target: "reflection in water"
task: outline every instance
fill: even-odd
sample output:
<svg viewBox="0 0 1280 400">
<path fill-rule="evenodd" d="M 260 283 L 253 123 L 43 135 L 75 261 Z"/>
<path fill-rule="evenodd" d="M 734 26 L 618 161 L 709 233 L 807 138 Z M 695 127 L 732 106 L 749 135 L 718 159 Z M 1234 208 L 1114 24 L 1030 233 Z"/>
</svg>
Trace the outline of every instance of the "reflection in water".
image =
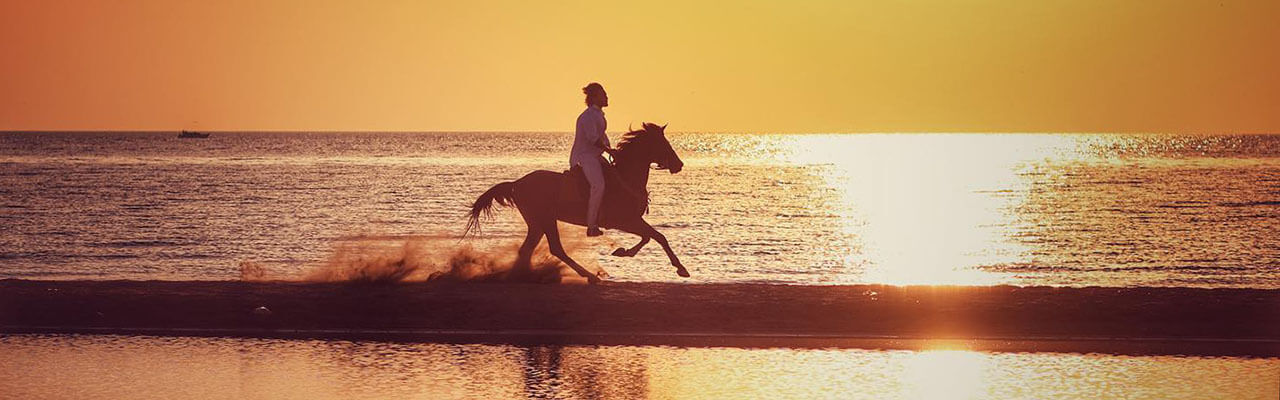
<svg viewBox="0 0 1280 400">
<path fill-rule="evenodd" d="M 975 399 L 986 398 L 988 392 L 986 375 L 990 360 L 986 354 L 959 350 L 933 350 L 921 352 L 915 357 L 905 360 L 903 364 L 902 377 L 904 384 L 901 393 L 902 397 L 916 399 Z"/>
<path fill-rule="evenodd" d="M 648 381 L 643 363 L 646 357 L 642 354 L 619 354 L 616 347 L 591 347 L 550 345 L 523 348 L 524 357 L 522 367 L 525 392 L 529 398 L 544 399 L 635 399 L 648 397 Z"/>
<path fill-rule="evenodd" d="M 569 393 L 562 389 L 563 383 L 561 376 L 561 346 L 548 346 L 546 347 L 529 347 L 524 350 L 525 357 L 523 366 L 525 392 L 532 398 L 546 399 L 551 398 L 560 398 Z M 600 398 L 596 396 L 592 398 Z"/>
<path fill-rule="evenodd" d="M 1131 135 L 799 135 L 778 137 L 772 152 L 760 150 L 774 162 L 805 165 L 807 172 L 823 178 L 820 186 L 833 189 L 827 202 L 807 203 L 832 212 L 851 251 L 845 255 L 846 281 L 898 284 L 965 284 L 1026 283 L 1060 285 L 1275 286 L 1275 235 L 1270 234 L 1280 223 L 1280 212 L 1274 199 L 1280 174 L 1274 137 L 1170 137 Z"/>
<path fill-rule="evenodd" d="M 248 399 L 481 398 L 504 399 L 535 398 L 576 399 L 696 398 L 985 399 L 1024 398 L 1186 398 L 1276 399 L 1279 394 L 1280 358 L 1262 358 L 1144 356 L 1044 353 L 989 353 L 964 350 L 955 343 L 940 343 L 936 349 L 919 351 L 756 349 L 611 346 L 516 346 L 417 344 L 370 342 L 54 335 L 12 335 L 0 337 L 0 390 L 7 398 L 148 399 Z"/>
<path fill-rule="evenodd" d="M 842 136 L 802 136 L 795 139 L 787 158 L 796 162 L 826 165 L 819 170 L 839 199 L 837 211 L 848 235 L 861 243 L 866 252 L 859 257 L 867 269 L 857 281 L 896 284 L 991 284 L 1008 279 L 973 267 L 1018 262 L 1028 257 L 1028 247 L 1010 240 L 1009 233 L 1016 216 L 1013 212 L 1025 199 L 1026 183 L 1017 177 L 1018 164 L 1057 152 L 1058 136 L 1009 137 L 961 135 L 868 135 L 852 139 Z"/>
</svg>

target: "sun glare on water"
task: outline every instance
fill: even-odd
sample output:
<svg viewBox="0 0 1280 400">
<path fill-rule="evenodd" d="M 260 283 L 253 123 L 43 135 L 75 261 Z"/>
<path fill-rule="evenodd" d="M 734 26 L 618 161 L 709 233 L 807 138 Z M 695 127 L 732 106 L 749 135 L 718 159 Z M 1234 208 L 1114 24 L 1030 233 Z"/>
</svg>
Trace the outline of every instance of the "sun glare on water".
<svg viewBox="0 0 1280 400">
<path fill-rule="evenodd" d="M 901 395 L 904 399 L 972 399 L 984 398 L 986 382 L 983 375 L 988 363 L 987 356 L 978 352 L 959 350 L 929 350 L 918 353 L 915 357 L 904 359 L 902 380 L 903 384 Z"/>
<path fill-rule="evenodd" d="M 1013 240 L 1010 230 L 1019 217 L 1017 210 L 1027 199 L 1029 182 L 1021 175 L 1034 163 L 1052 159 L 1056 162 L 1070 162 L 1087 158 L 1076 138 L 1053 135 L 921 135 L 877 134 L 873 135 L 799 135 L 785 138 L 778 156 L 795 163 L 814 166 L 839 199 L 836 211 L 846 236 L 857 242 L 849 247 L 862 249 L 846 256 L 845 264 L 863 267 L 861 275 L 850 280 L 902 285 L 930 284 L 987 285 L 1008 281 L 1008 276 L 972 268 L 978 266 L 1030 262 L 1030 248 Z"/>
</svg>

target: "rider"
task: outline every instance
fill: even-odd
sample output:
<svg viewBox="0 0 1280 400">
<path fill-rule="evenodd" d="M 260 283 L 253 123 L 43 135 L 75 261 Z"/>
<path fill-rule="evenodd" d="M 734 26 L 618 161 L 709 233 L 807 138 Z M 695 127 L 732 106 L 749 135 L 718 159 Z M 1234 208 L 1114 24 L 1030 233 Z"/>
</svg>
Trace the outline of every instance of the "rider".
<svg viewBox="0 0 1280 400">
<path fill-rule="evenodd" d="M 602 108 L 608 106 L 608 96 L 601 84 L 593 82 L 583 88 L 588 108 L 581 113 L 576 122 L 576 136 L 571 150 L 570 167 L 581 166 L 590 188 L 586 223 L 587 227 L 586 236 L 600 236 L 602 233 L 598 227 L 599 212 L 605 189 L 603 170 L 605 161 L 600 153 L 607 152 L 612 156 L 616 151 L 610 147 L 609 138 L 605 132 L 607 123 Z"/>
</svg>

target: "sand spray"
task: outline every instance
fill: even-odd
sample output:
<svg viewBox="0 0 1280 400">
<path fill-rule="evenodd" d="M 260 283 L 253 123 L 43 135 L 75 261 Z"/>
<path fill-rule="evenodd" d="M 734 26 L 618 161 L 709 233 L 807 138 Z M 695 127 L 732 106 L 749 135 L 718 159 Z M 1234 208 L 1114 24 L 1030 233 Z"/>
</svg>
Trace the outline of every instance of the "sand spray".
<svg viewBox="0 0 1280 400">
<path fill-rule="evenodd" d="M 551 283 L 575 279 L 577 273 L 551 254 L 544 238 L 533 253 L 529 273 L 513 273 L 517 252 L 523 238 L 512 238 L 473 240 L 461 240 L 455 235 L 393 235 L 359 234 L 339 238 L 326 258 L 315 265 L 309 266 L 295 276 L 272 276 L 262 264 L 250 261 L 240 262 L 240 278 L 246 281 L 281 280 L 315 282 L 392 283 L 396 282 L 445 281 L 470 282 L 516 281 Z M 581 228 L 564 224 L 561 228 L 561 241 L 570 257 L 593 273 L 601 271 L 596 260 L 595 250 L 601 246 L 615 244 L 611 239 L 588 238 L 575 232 Z"/>
</svg>

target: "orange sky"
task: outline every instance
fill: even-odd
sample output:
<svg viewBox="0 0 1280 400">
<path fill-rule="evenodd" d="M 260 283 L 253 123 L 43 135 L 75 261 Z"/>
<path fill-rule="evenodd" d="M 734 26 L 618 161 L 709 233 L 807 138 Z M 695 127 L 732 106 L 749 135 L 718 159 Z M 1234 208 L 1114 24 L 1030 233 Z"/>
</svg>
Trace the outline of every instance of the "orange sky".
<svg viewBox="0 0 1280 400">
<path fill-rule="evenodd" d="M 644 120 L 670 122 L 673 131 L 836 132 L 979 131 L 1280 132 L 1280 1 L 1086 1 L 795 1 L 686 2 L 428 1 L 14 1 L 0 2 L 0 130 L 332 130 L 569 131 L 582 106 L 580 86 L 597 79 L 611 92 L 611 132 Z"/>
</svg>

